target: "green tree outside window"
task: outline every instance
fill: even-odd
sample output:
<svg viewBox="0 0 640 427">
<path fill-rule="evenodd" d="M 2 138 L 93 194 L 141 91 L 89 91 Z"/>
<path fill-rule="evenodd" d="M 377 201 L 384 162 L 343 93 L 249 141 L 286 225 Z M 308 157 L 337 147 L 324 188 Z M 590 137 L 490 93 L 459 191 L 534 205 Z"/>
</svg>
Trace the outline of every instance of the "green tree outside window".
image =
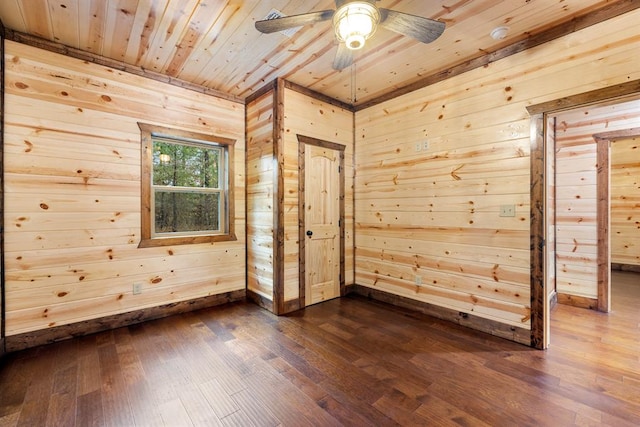
<svg viewBox="0 0 640 427">
<path fill-rule="evenodd" d="M 153 138 L 153 177 L 152 182 L 154 202 L 154 235 L 166 233 L 186 233 L 219 232 L 223 225 L 222 211 L 225 201 L 222 175 L 224 170 L 224 148 L 219 146 L 189 142 L 170 141 L 164 138 Z"/>
</svg>

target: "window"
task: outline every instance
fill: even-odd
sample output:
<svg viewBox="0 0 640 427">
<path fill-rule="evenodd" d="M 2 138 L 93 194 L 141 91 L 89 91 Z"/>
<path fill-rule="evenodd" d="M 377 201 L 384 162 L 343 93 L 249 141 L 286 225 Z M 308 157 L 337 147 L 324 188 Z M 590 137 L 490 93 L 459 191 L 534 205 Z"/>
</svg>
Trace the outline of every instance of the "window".
<svg viewBox="0 0 640 427">
<path fill-rule="evenodd" d="M 142 183 L 141 241 L 139 247 L 143 247 L 236 240 L 233 229 L 233 149 L 235 140 L 139 123 L 142 143 Z"/>
</svg>

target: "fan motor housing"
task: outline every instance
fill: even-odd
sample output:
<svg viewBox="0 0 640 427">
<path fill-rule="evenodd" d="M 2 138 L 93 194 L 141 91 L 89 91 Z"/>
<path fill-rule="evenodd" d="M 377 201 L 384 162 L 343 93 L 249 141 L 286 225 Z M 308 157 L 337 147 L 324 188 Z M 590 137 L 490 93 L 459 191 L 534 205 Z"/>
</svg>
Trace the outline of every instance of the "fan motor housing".
<svg viewBox="0 0 640 427">
<path fill-rule="evenodd" d="M 377 8 L 371 3 L 364 1 L 352 1 L 344 4 L 337 9 L 333 17 L 333 24 L 336 36 L 339 42 L 344 42 L 349 49 L 354 50 L 361 49 L 364 45 L 366 40 L 375 33 L 377 26 L 380 21 L 380 14 Z"/>
</svg>

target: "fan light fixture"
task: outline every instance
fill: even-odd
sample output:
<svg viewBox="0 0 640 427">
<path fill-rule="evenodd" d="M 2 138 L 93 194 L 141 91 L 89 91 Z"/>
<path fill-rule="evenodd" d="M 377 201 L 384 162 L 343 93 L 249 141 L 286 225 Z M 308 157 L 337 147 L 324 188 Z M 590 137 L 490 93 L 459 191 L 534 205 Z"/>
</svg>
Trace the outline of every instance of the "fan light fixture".
<svg viewBox="0 0 640 427">
<path fill-rule="evenodd" d="M 377 8 L 370 3 L 362 1 L 348 2 L 338 9 L 334 15 L 333 21 L 335 32 L 339 42 L 344 42 L 347 48 L 354 50 L 360 49 L 364 46 L 365 42 L 375 31 L 380 20 L 380 14 Z"/>
<path fill-rule="evenodd" d="M 379 8 L 374 5 L 379 0 L 335 0 L 336 10 L 323 10 L 288 16 L 274 16 L 270 14 L 264 19 L 255 22 L 255 26 L 258 31 L 266 34 L 285 31 L 311 24 L 332 20 L 335 34 L 338 44 L 333 64 L 333 68 L 338 71 L 345 69 L 354 63 L 356 51 L 363 48 L 366 40 L 374 34 L 378 26 L 402 35 L 410 37 L 422 43 L 429 43 L 437 39 L 445 29 L 445 23 L 440 21 L 384 8 Z"/>
</svg>

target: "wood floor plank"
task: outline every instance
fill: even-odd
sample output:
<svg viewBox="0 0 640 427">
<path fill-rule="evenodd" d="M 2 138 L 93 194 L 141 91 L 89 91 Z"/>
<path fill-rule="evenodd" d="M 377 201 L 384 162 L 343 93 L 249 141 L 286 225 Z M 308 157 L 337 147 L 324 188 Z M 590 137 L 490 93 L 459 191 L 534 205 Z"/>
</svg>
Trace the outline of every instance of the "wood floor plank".
<svg viewBox="0 0 640 427">
<path fill-rule="evenodd" d="M 274 427 L 282 424 L 280 420 L 276 417 L 270 409 L 270 405 L 255 396 L 255 394 L 246 389 L 232 395 L 232 398 L 243 411 L 244 413 L 251 421 L 254 425 L 270 426 Z"/>
<path fill-rule="evenodd" d="M 336 425 L 347 426 L 352 426 L 356 427 L 371 424 L 368 419 L 364 417 L 359 413 L 355 412 L 346 405 L 344 405 L 330 394 L 328 394 L 319 400 L 317 403 L 322 408 L 336 420 Z"/>
<path fill-rule="evenodd" d="M 103 413 L 105 416 L 105 425 L 134 425 L 134 420 L 133 415 L 129 405 L 128 392 L 120 367 L 115 346 L 111 340 L 108 344 L 105 340 L 105 344 L 98 347 L 99 357 L 99 367 L 101 374 L 102 394 L 101 392 Z"/>
<path fill-rule="evenodd" d="M 209 426 L 207 427 L 221 426 L 222 424 L 216 415 L 206 399 L 196 384 L 192 384 L 188 386 L 181 388 L 179 394 L 183 405 L 189 416 L 191 423 L 195 426 Z"/>
<path fill-rule="evenodd" d="M 426 420 L 425 425 L 451 426 L 463 426 L 488 427 L 491 425 L 482 421 L 469 412 L 464 411 L 433 395 L 428 395 L 421 399 L 423 403 L 420 407 L 416 409 L 415 413 Z"/>
<path fill-rule="evenodd" d="M 240 426 L 253 427 L 259 427 L 259 425 L 253 423 L 251 419 L 246 415 L 244 411 L 239 410 L 231 414 L 221 420 L 223 426 L 234 427 Z"/>
<path fill-rule="evenodd" d="M 385 394 L 372 405 L 388 417 L 402 425 L 427 425 L 427 420 L 415 411 L 421 406 L 422 403 L 393 388 L 390 392 Z"/>
<path fill-rule="evenodd" d="M 23 359 L 16 359 L 14 363 L 13 369 L 4 369 L 0 370 L 0 418 L 7 417 L 7 419 L 15 417 L 16 421 L 21 411 L 33 372 L 31 368 L 31 364 Z M 10 424 L 8 420 L 6 425 Z"/>
<path fill-rule="evenodd" d="M 131 408 L 131 413 L 134 421 L 130 425 L 162 425 L 162 418 L 160 413 L 156 404 L 157 400 L 156 394 L 154 388 L 146 380 L 132 383 L 126 385 L 127 395 L 126 397 Z M 112 413 L 109 408 L 105 408 L 104 413 L 105 419 L 110 420 Z M 103 402 L 106 400 L 103 397 Z"/>
<path fill-rule="evenodd" d="M 76 394 L 77 384 L 77 365 L 72 365 L 65 369 L 59 370 L 54 374 L 52 393 L 49 403 L 46 426 L 58 426 L 62 425 L 75 426 L 75 419 L 77 398 Z"/>
<path fill-rule="evenodd" d="M 557 304 L 551 316 L 552 344 L 550 350 L 540 351 L 421 314 L 355 296 L 328 301 L 280 318 L 250 303 L 233 303 L 118 329 L 7 355 L 0 364 L 0 426 L 155 426 L 168 425 L 191 426 L 338 426 L 455 425 L 470 426 L 503 425 L 568 426 L 588 425 L 640 426 L 640 273 L 615 273 L 612 295 L 613 312 L 606 314 Z"/>
<path fill-rule="evenodd" d="M 278 372 L 265 370 L 247 378 L 247 391 L 266 408 L 284 425 L 311 426 L 316 424 L 325 425 L 332 425 L 334 421 L 331 416 L 320 409 L 315 402 L 302 393 L 292 384 L 284 379 Z M 269 390 L 278 390 L 276 394 Z"/>
<path fill-rule="evenodd" d="M 78 400 L 76 406 L 76 424 L 79 426 L 96 427 L 104 425 L 104 419 L 102 405 L 101 390 L 95 390 L 95 391 L 78 396 Z"/>
<path fill-rule="evenodd" d="M 214 379 L 198 385 L 200 390 L 218 418 L 222 419 L 241 409 L 236 402 L 229 396 L 218 381 Z"/>
<path fill-rule="evenodd" d="M 158 406 L 158 411 L 159 411 L 164 424 L 168 426 L 174 426 L 191 425 L 193 424 L 182 402 L 178 397 L 176 399 L 163 403 Z"/>
<path fill-rule="evenodd" d="M 51 359 L 55 358 L 58 346 L 46 346 L 46 348 L 38 349 L 37 356 L 28 359 L 30 363 L 23 368 L 29 369 L 32 373 L 17 424 L 17 426 L 28 426 L 45 425 L 48 412 L 49 400 L 52 393 L 53 385 L 53 371 L 51 368 Z"/>
</svg>

